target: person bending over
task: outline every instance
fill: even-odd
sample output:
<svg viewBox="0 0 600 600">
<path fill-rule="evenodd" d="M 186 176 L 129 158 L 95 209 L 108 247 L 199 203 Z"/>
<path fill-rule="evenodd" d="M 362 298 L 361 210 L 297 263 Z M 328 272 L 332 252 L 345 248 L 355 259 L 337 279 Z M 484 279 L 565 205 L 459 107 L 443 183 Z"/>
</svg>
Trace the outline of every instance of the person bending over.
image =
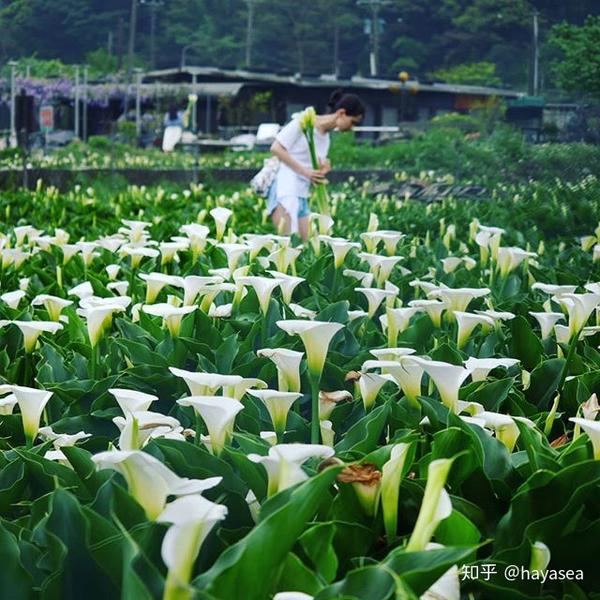
<svg viewBox="0 0 600 600">
<path fill-rule="evenodd" d="M 292 119 L 278 134 L 269 150 L 282 162 L 269 192 L 268 211 L 277 230 L 285 234 L 298 233 L 305 241 L 308 237 L 310 212 L 308 202 L 310 183 L 317 184 L 323 182 L 327 174 L 331 169 L 331 164 L 327 157 L 330 144 L 330 131 L 334 129 L 341 131 L 349 131 L 363 119 L 365 112 L 365 106 L 358 96 L 338 90 L 331 95 L 328 104 L 329 113 L 316 116 L 314 132 L 315 146 L 320 165 L 320 169 L 313 169 L 307 140 L 297 118 Z"/>
</svg>

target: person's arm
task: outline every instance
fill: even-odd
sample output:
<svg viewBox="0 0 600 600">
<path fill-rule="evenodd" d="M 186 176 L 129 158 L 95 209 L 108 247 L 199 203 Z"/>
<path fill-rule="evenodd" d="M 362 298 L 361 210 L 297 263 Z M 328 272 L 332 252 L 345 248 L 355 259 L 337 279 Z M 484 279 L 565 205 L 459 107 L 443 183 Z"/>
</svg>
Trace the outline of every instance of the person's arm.
<svg viewBox="0 0 600 600">
<path fill-rule="evenodd" d="M 283 163 L 299 175 L 308 179 L 315 184 L 324 182 L 325 178 L 325 174 L 322 168 L 318 170 L 313 170 L 302 165 L 292 157 L 284 146 L 277 140 L 275 140 L 270 148 L 271 153 L 279 159 Z"/>
</svg>

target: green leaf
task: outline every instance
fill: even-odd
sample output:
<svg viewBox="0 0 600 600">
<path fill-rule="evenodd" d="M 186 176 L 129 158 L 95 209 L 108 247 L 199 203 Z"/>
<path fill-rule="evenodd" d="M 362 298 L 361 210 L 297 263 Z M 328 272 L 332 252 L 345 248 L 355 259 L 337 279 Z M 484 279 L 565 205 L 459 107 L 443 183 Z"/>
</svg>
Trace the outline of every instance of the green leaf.
<svg viewBox="0 0 600 600">
<path fill-rule="evenodd" d="M 336 453 L 345 452 L 345 451 L 366 453 L 371 451 L 377 447 L 381 437 L 390 411 L 388 403 L 376 408 L 366 415 L 347 431 L 343 438 L 335 447 Z"/>
<path fill-rule="evenodd" d="M 510 321 L 510 327 L 512 335 L 511 344 L 511 355 L 520 359 L 525 369 L 531 371 L 537 366 L 541 359 L 543 352 L 543 347 L 541 341 L 534 333 L 526 319 L 520 315 Z"/>
<path fill-rule="evenodd" d="M 338 560 L 333 547 L 333 542 L 336 532 L 336 528 L 333 522 L 317 524 L 309 529 L 300 537 L 299 542 L 314 567 L 328 584 L 335 579 L 338 566 Z"/>
<path fill-rule="evenodd" d="M 328 497 L 327 491 L 341 469 L 331 467 L 293 488 L 276 495 L 262 507 L 260 523 L 243 539 L 226 550 L 218 559 L 212 568 L 194 581 L 194 585 L 223 600 L 263 600 L 271 590 L 273 581 L 264 574 L 276 572 L 286 559 L 289 553 L 304 530 L 308 521 L 313 518 L 319 507 Z"/>
</svg>

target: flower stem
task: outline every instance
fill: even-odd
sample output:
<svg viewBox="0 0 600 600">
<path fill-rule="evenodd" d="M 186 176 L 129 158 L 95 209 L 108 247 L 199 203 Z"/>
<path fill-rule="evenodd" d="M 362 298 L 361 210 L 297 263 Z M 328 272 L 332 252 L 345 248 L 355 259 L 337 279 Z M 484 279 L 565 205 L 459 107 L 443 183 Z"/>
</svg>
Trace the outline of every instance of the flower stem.
<svg viewBox="0 0 600 600">
<path fill-rule="evenodd" d="M 558 395 L 562 394 L 562 389 L 564 385 L 566 378 L 568 374 L 569 367 L 572 360 L 579 337 L 579 332 L 572 336 L 572 338 L 569 345 L 569 349 L 567 355 L 563 368 L 557 391 Z"/>
<path fill-rule="evenodd" d="M 201 433 L 203 421 L 200 415 L 201 414 L 195 413 L 195 423 L 196 431 L 195 435 L 194 442 L 196 446 L 200 446 L 201 444 Z"/>
<path fill-rule="evenodd" d="M 311 373 L 310 375 L 311 393 L 311 444 L 318 444 L 320 439 L 319 405 L 319 397 L 320 375 L 315 375 Z"/>
<path fill-rule="evenodd" d="M 99 351 L 98 344 L 95 344 L 92 348 L 90 366 L 90 379 L 95 380 L 97 377 L 97 370 L 99 358 Z"/>
</svg>

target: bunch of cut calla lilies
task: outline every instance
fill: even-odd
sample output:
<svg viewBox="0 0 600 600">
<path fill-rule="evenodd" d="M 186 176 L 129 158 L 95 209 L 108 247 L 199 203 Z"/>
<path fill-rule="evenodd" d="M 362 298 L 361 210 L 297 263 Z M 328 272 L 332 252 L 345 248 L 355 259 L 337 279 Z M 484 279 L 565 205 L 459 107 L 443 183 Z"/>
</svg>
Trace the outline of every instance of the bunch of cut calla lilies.
<svg viewBox="0 0 600 600">
<path fill-rule="evenodd" d="M 178 223 L 174 235 L 159 237 L 161 222 L 130 219 L 92 239 L 74 240 L 66 229 L 44 231 L 45 223 L 26 224 L 0 232 L 0 438 L 2 446 L 0 543 L 11 563 L 3 584 L 10 597 L 78 598 L 83 593 L 97 597 L 187 599 L 426 598 L 585 597 L 600 585 L 590 554 L 600 516 L 600 404 L 600 272 L 591 240 L 519 246 L 520 232 L 472 221 L 466 229 L 444 220 L 423 239 L 391 228 L 372 214 L 367 229 L 349 238 L 338 236 L 336 216 L 313 214 L 310 241 L 244 229 L 233 210 L 217 205 L 195 222 Z M 529 572 L 528 581 L 510 581 L 502 575 L 509 564 Z M 568 584 L 547 574 L 567 569 L 575 572 Z M 464 577 L 485 565 L 486 577 Z"/>
</svg>

